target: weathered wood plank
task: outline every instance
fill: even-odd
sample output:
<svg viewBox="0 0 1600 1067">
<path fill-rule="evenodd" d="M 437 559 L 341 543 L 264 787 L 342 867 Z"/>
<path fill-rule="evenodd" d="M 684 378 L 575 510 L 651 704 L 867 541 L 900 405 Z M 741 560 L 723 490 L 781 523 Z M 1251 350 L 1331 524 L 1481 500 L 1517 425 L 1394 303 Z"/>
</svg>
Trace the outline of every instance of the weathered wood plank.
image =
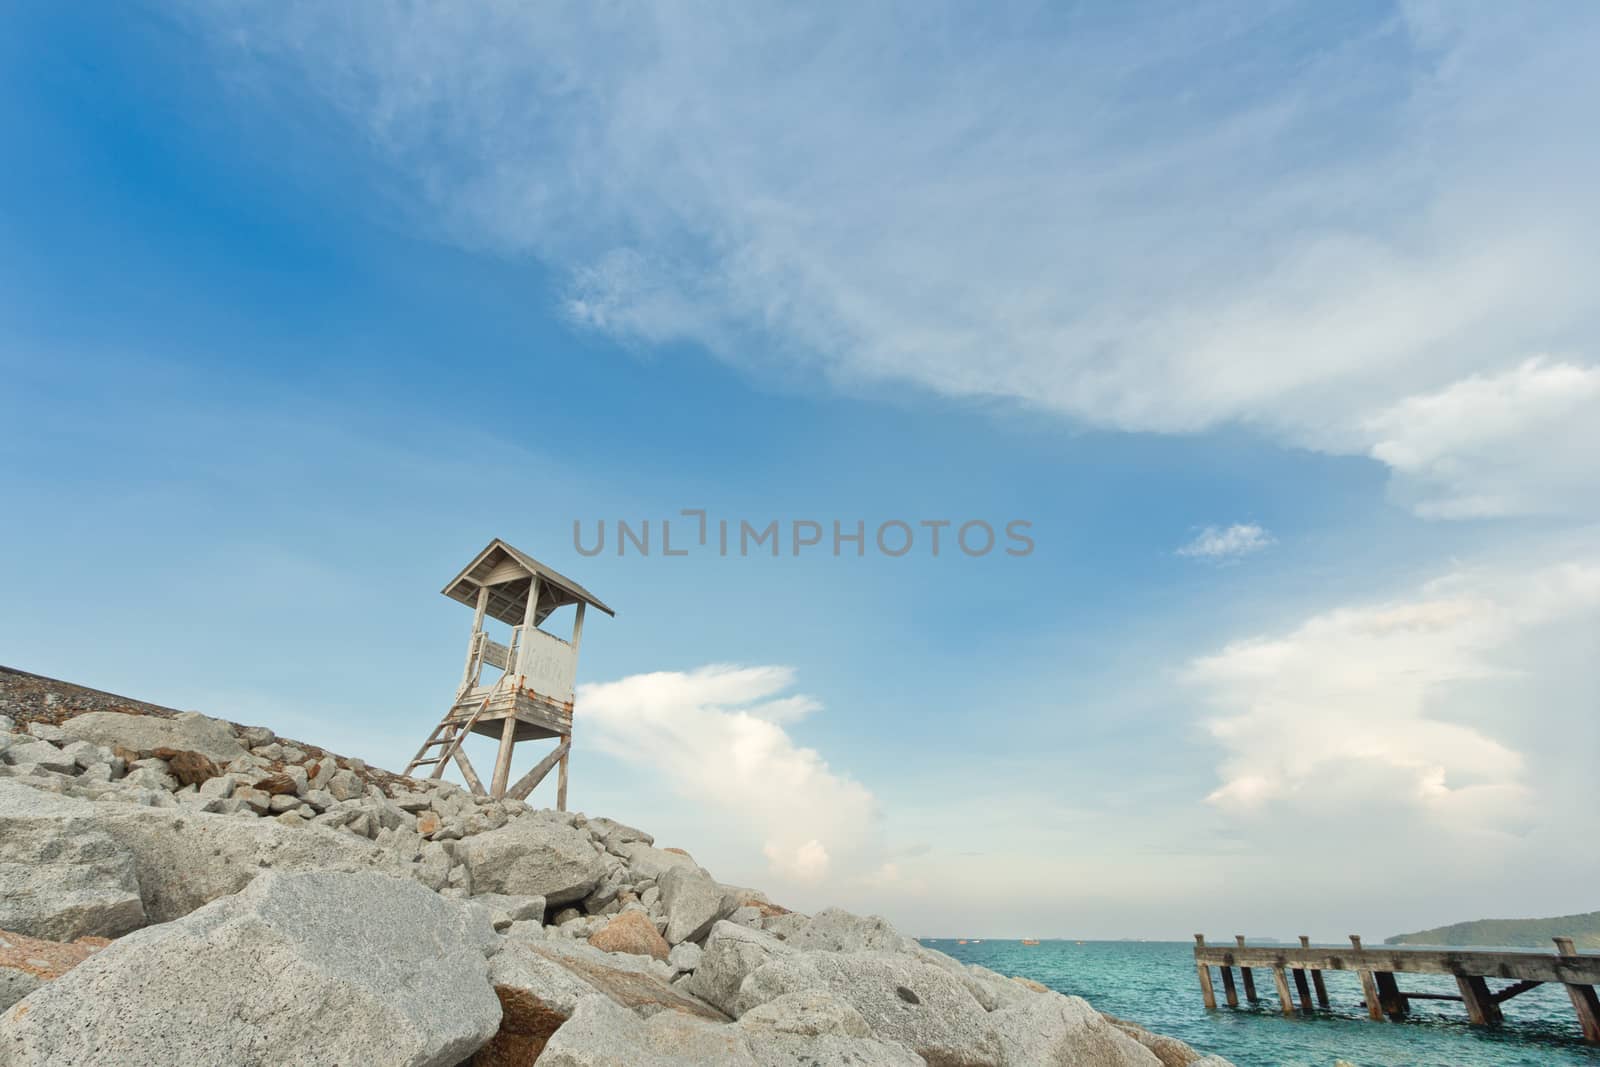
<svg viewBox="0 0 1600 1067">
<path fill-rule="evenodd" d="M 480 796 L 486 795 L 483 785 L 465 752 L 463 748 L 457 747 L 453 753 L 453 758 L 472 792 Z"/>
<path fill-rule="evenodd" d="M 1259 1002 L 1259 997 L 1254 982 L 1252 969 L 1248 967 L 1239 967 L 1247 999 L 1252 1004 Z M 1244 935 L 1236 935 L 1235 940 L 1238 947 L 1243 948 L 1246 944 Z"/>
<path fill-rule="evenodd" d="M 1301 1009 L 1306 1014 L 1312 1014 L 1314 1010 L 1311 1000 L 1311 995 L 1306 972 L 1303 968 L 1294 968 L 1292 973 L 1296 989 L 1298 993 Z"/>
<path fill-rule="evenodd" d="M 1321 969 L 1319 970 L 1466 975 L 1513 980 L 1553 981 L 1592 985 L 1600 983 L 1600 954 L 1562 957 L 1531 952 L 1469 950 L 1410 950 L 1388 947 L 1382 949 L 1294 948 L 1283 946 L 1230 947 L 1210 946 L 1196 949 L 1197 957 L 1212 965 Z"/>
<path fill-rule="evenodd" d="M 1475 1025 L 1496 1025 L 1502 1021 L 1502 1014 L 1498 1005 L 1491 995 L 1483 978 L 1476 976 L 1457 976 L 1456 980 L 1471 1023 Z"/>
<path fill-rule="evenodd" d="M 1385 1021 L 1386 1017 L 1383 1010 L 1373 971 L 1363 969 L 1358 972 L 1363 991 L 1364 1002 L 1370 1018 L 1375 1021 Z"/>
<path fill-rule="evenodd" d="M 1239 1001 L 1232 968 L 1224 966 L 1220 969 L 1224 989 L 1225 999 L 1229 1007 L 1238 1008 Z"/>
<path fill-rule="evenodd" d="M 504 797 L 508 782 L 515 742 L 517 719 L 509 716 L 504 721 L 490 787 L 490 795 L 496 798 Z"/>
<path fill-rule="evenodd" d="M 534 790 L 565 755 L 570 747 L 570 741 L 564 741 L 548 754 L 514 785 L 510 789 L 506 795 L 514 799 L 523 800 Z"/>
<path fill-rule="evenodd" d="M 1280 1003 L 1280 1011 L 1286 1016 L 1293 1016 L 1295 1011 L 1284 967 L 1274 967 L 1273 972 L 1277 993 Z"/>
</svg>

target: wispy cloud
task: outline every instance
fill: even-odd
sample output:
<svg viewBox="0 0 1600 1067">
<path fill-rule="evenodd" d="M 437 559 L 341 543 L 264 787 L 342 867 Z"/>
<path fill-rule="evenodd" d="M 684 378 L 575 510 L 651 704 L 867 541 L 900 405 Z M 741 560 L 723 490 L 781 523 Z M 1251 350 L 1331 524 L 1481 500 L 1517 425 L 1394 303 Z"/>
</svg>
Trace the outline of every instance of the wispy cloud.
<svg viewBox="0 0 1600 1067">
<path fill-rule="evenodd" d="M 1600 145 L 1570 133 L 1591 124 L 1586 105 L 1600 90 L 1600 8 L 1568 9 L 1560 20 L 1530 20 L 1498 7 L 1407 4 L 1363 22 L 1312 3 L 1250 12 L 1129 6 L 1096 18 L 1050 18 L 1045 8 L 973 24 L 933 11 L 699 8 L 335 6 L 277 1 L 194 7 L 194 18 L 250 60 L 230 68 L 303 82 L 373 142 L 415 206 L 409 222 L 449 241 L 536 255 L 569 279 L 563 298 L 574 320 L 625 339 L 699 342 L 731 361 L 773 360 L 815 368 L 836 382 L 903 381 L 944 394 L 1008 399 L 1096 426 L 1179 433 L 1241 422 L 1290 445 L 1376 458 L 1394 469 L 1400 495 L 1434 518 L 1520 513 L 1559 493 L 1600 500 L 1600 463 L 1563 463 L 1554 484 L 1538 460 L 1539 422 L 1457 421 L 1447 452 L 1416 456 L 1401 423 L 1411 406 L 1519 375 L 1529 353 L 1565 350 L 1576 373 L 1595 374 L 1600 330 L 1587 280 L 1600 270 Z M 1569 418 L 1600 425 L 1600 399 L 1573 395 Z"/>
<path fill-rule="evenodd" d="M 1234 524 L 1227 527 L 1208 526 L 1203 529 L 1189 542 L 1176 550 L 1176 555 L 1220 562 L 1237 560 L 1265 548 L 1274 543 L 1274 538 L 1262 527 L 1256 524 Z"/>
</svg>

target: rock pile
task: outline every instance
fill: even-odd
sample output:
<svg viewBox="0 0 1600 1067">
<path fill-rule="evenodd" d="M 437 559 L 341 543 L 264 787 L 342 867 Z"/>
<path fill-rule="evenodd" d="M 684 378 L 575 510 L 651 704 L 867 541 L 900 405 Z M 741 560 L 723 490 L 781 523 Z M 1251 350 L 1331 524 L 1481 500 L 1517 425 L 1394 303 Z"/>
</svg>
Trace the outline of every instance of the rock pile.
<svg viewBox="0 0 1600 1067">
<path fill-rule="evenodd" d="M 658 848 L 649 833 L 611 821 L 479 797 L 448 783 L 406 779 L 253 729 L 196 714 L 156 715 L 92 711 L 58 720 L 0 724 L 0 1065 L 166 1064 L 647 1065 L 899 1064 L 1124 1067 L 1226 1067 L 1223 1061 L 1097 1012 L 1082 1000 L 959 962 L 899 934 L 886 920 L 829 909 L 809 917 L 789 912 L 754 890 L 719 883 L 682 850 Z"/>
</svg>

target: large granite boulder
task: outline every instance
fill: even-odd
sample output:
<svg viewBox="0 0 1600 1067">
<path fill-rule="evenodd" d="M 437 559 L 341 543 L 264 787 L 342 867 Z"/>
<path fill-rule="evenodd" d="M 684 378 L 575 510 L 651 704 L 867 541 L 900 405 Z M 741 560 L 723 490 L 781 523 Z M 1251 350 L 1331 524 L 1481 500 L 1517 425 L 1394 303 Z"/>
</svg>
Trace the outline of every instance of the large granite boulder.
<svg viewBox="0 0 1600 1067">
<path fill-rule="evenodd" d="M 1000 1064 L 1011 1067 L 1162 1067 L 1155 1053 L 1108 1022 L 1083 999 L 1051 992 L 1033 995 L 1020 1003 L 989 1013 L 988 1026 L 1000 1053 Z"/>
<path fill-rule="evenodd" d="M 511 939 L 491 962 L 490 980 L 503 1008 L 501 1031 L 474 1057 L 474 1067 L 509 1067 L 532 1064 L 552 1035 L 575 1014 L 581 1001 L 599 995 L 631 1016 L 646 1017 L 664 1013 L 693 1016 L 714 1022 L 727 1022 L 727 1017 L 667 983 L 641 961 L 562 941 L 527 942 Z"/>
<path fill-rule="evenodd" d="M 1002 1061 L 1000 1045 L 989 1023 L 989 1014 L 958 979 L 945 970 L 907 955 L 823 952 L 789 952 L 775 957 L 746 976 L 734 1003 L 741 1017 L 753 1009 L 789 993 L 827 992 L 848 1004 L 866 1020 L 875 1038 L 908 1047 L 929 1062 L 954 1067 L 989 1067 Z"/>
<path fill-rule="evenodd" d="M 602 995 L 583 997 L 567 1022 L 554 1032 L 538 1059 L 540 1067 L 674 1067 L 694 1063 L 700 1067 L 761 1067 L 741 1029 L 666 1011 L 644 1020 Z"/>
<path fill-rule="evenodd" d="M 146 924 L 133 853 L 96 825 L 96 808 L 85 802 L 0 779 L 0 929 L 58 942 L 85 936 L 115 937 Z"/>
<path fill-rule="evenodd" d="M 661 905 L 668 919 L 664 935 L 669 944 L 700 940 L 717 920 L 729 913 L 731 902 L 718 884 L 698 868 L 671 867 L 659 879 Z"/>
<path fill-rule="evenodd" d="M 772 935 L 723 920 L 716 922 L 706 940 L 704 950 L 692 975 L 683 982 L 684 989 L 731 1015 L 737 1014 L 735 1001 L 744 978 L 775 957 L 796 951 Z"/>
<path fill-rule="evenodd" d="M 172 718 L 111 712 L 90 712 L 68 719 L 61 727 L 66 736 L 111 748 L 119 747 L 143 754 L 165 749 L 200 753 L 219 764 L 225 765 L 249 751 L 238 739 L 231 724 L 194 712 L 182 713 Z"/>
<path fill-rule="evenodd" d="M 587 820 L 587 829 L 601 840 L 608 850 L 619 853 L 624 846 L 630 843 L 639 842 L 646 846 L 654 845 L 654 837 L 646 832 L 605 817 L 594 817 Z"/>
<path fill-rule="evenodd" d="M 473 891 L 544 897 L 549 909 L 584 899 L 599 883 L 606 873 L 606 866 L 586 833 L 560 822 L 530 812 L 497 829 L 466 837 L 458 848 L 458 856 L 469 870 Z"/>
<path fill-rule="evenodd" d="M 846 1002 L 827 992 L 788 993 L 749 1011 L 738 1022 L 757 1060 L 764 1065 L 871 1064 L 880 1067 L 924 1067 L 926 1061 L 904 1046 L 875 1040 L 865 1019 Z"/>
<path fill-rule="evenodd" d="M 839 908 L 828 908 L 816 913 L 811 919 L 790 933 L 787 939 L 790 945 L 805 951 L 864 952 L 913 952 L 922 947 L 912 939 L 901 934 L 885 919 L 879 916 L 859 916 Z"/>
<path fill-rule="evenodd" d="M 658 880 L 667 871 L 673 869 L 699 870 L 698 866 L 691 857 L 682 852 L 656 848 L 642 841 L 622 844 L 620 851 L 630 873 L 636 881 Z"/>
<path fill-rule="evenodd" d="M 398 876 L 409 869 L 394 854 L 354 835 L 314 826 L 288 826 L 277 821 L 199 813 L 149 810 L 117 805 L 118 811 L 107 811 L 100 822 L 107 832 L 133 853 L 146 912 L 152 922 L 167 922 L 221 897 L 237 892 L 264 872 L 332 871 L 341 872 L 375 871 Z"/>
<path fill-rule="evenodd" d="M 0 929 L 0 1011 L 8 1008 L 46 982 L 55 979 L 110 943 L 107 939 L 95 937 L 83 938 L 69 944 L 34 938 Z"/>
<path fill-rule="evenodd" d="M 412 1067 L 455 1067 L 496 1033 L 501 1009 L 488 980 L 488 958 L 497 942 L 479 910 L 460 906 L 409 881 L 374 874 L 266 873 L 235 896 L 219 900 L 183 918 L 128 935 L 32 994 L 0 1018 L 0 1061 L 12 1067 L 126 1064 L 159 1065 L 391 1064 Z"/>
</svg>

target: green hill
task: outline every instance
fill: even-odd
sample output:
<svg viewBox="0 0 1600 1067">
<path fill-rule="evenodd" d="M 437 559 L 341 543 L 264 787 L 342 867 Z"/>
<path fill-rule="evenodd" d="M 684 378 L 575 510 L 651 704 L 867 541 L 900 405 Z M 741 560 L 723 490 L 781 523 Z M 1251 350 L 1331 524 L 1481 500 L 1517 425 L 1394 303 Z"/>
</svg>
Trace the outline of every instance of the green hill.
<svg viewBox="0 0 1600 1067">
<path fill-rule="evenodd" d="M 1487 919 L 1461 923 L 1385 938 L 1385 945 L 1421 945 L 1523 947 L 1553 950 L 1552 938 L 1556 936 L 1572 937 L 1578 950 L 1600 950 L 1600 911 L 1548 918 L 1518 919 Z"/>
</svg>

